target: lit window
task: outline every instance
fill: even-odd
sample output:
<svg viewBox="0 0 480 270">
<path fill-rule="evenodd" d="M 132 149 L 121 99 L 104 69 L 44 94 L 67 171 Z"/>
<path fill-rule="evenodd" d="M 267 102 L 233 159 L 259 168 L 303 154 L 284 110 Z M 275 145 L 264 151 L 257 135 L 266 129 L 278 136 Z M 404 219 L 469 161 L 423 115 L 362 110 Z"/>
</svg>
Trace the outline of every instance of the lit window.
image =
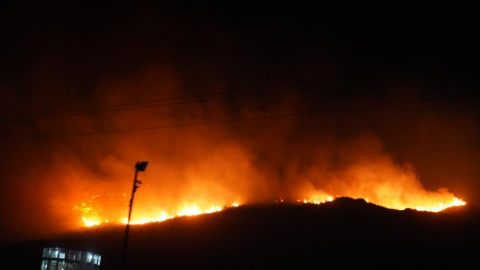
<svg viewBox="0 0 480 270">
<path fill-rule="evenodd" d="M 90 263 L 91 262 L 93 257 L 91 253 L 89 251 L 87 254 L 87 263 Z"/>
<path fill-rule="evenodd" d="M 63 261 L 62 262 L 58 262 L 58 267 L 57 269 L 65 270 L 67 266 L 67 263 Z"/>
<path fill-rule="evenodd" d="M 101 255 L 99 255 L 98 258 L 98 265 L 100 265 L 101 259 Z"/>
<path fill-rule="evenodd" d="M 51 260 L 49 269 L 52 270 L 57 270 L 57 261 L 52 261 Z"/>
<path fill-rule="evenodd" d="M 55 256 L 55 249 L 53 248 L 49 248 L 47 252 L 47 257 L 54 258 Z"/>
<path fill-rule="evenodd" d="M 81 253 L 80 251 L 70 250 L 69 253 L 69 259 L 71 260 L 75 260 L 79 261 L 81 258 Z"/>
</svg>

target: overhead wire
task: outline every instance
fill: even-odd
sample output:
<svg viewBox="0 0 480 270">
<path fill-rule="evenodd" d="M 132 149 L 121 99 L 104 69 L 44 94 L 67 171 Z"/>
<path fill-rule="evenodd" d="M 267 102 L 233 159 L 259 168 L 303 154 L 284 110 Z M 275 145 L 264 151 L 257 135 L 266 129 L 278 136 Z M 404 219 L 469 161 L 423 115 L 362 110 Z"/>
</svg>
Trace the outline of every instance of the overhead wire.
<svg viewBox="0 0 480 270">
<path fill-rule="evenodd" d="M 118 104 L 74 110 L 68 110 L 25 115 L 6 118 L 0 118 L 0 123 L 24 121 L 51 118 L 63 117 L 80 115 L 104 113 L 130 110 L 134 110 L 167 106 L 180 105 L 201 102 L 222 100 L 232 98 L 239 98 L 264 95 L 277 94 L 291 92 L 295 92 L 316 89 L 314 86 L 306 87 L 298 87 L 301 85 L 313 84 L 320 81 L 316 81 L 302 82 L 273 86 L 256 88 L 249 90 L 225 91 L 179 97 L 130 103 Z M 283 90 L 257 92 L 255 91 L 274 88 L 279 88 L 281 87 L 297 87 Z M 224 95 L 226 96 L 215 97 L 218 95 Z"/>
<path fill-rule="evenodd" d="M 122 133 L 131 132 L 146 131 L 166 129 L 187 127 L 230 123 L 239 122 L 261 120 L 269 119 L 311 115 L 331 113 L 354 111 L 400 106 L 417 104 L 449 100 L 468 99 L 472 97 L 444 97 L 440 98 L 435 98 L 415 100 L 409 101 L 395 102 L 380 104 L 357 106 L 341 108 L 309 111 L 278 114 L 239 118 L 234 118 L 209 121 L 204 121 L 192 123 L 186 123 L 156 126 L 139 128 L 121 129 L 101 131 L 82 132 L 76 133 L 57 134 L 49 135 L 20 138 L 4 139 L 0 140 L 0 142 L 8 142 L 28 140 L 45 139 L 70 137 L 106 134 Z"/>
</svg>

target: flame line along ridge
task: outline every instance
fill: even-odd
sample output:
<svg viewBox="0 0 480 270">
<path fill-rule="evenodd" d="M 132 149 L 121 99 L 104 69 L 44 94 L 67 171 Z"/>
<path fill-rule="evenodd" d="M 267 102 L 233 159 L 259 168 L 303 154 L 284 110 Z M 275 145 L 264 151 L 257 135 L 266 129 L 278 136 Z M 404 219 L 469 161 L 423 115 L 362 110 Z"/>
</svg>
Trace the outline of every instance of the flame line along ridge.
<svg viewBox="0 0 480 270">
<path fill-rule="evenodd" d="M 174 214 L 170 214 L 166 211 L 161 211 L 159 215 L 154 216 L 146 215 L 140 218 L 135 218 L 130 221 L 130 225 L 139 225 L 149 223 L 161 222 L 178 217 L 187 216 L 194 216 L 219 212 L 228 208 L 234 207 L 238 207 L 240 204 L 236 202 L 230 205 L 221 207 L 219 206 L 212 205 L 208 208 L 201 208 L 195 203 L 186 206 Z M 456 197 L 447 201 L 422 206 L 410 207 L 398 204 L 383 204 L 368 198 L 357 198 L 360 199 L 364 199 L 367 203 L 371 203 L 386 208 L 398 210 L 404 210 L 408 208 L 419 211 L 432 212 L 440 212 L 448 208 L 463 206 L 467 204 L 466 202 Z M 127 217 L 113 221 L 113 220 L 101 216 L 98 210 L 82 202 L 81 207 L 75 206 L 74 209 L 80 211 L 82 214 L 82 220 L 85 227 L 89 227 L 112 223 L 121 224 L 119 223 L 127 224 Z M 299 203 L 312 204 L 317 204 L 317 205 L 333 201 L 341 197 L 349 197 L 347 196 L 332 196 L 328 195 L 326 196 L 316 197 L 308 199 L 295 200 Z M 281 197 L 274 201 L 277 203 L 284 203 L 285 199 Z M 99 195 L 91 197 L 93 199 L 98 198 Z"/>
<path fill-rule="evenodd" d="M 193 205 L 183 207 L 180 211 L 173 215 L 165 211 L 161 211 L 159 215 L 155 217 L 149 217 L 135 218 L 130 221 L 129 225 L 139 225 L 143 224 L 150 223 L 162 222 L 176 217 L 189 216 L 194 216 L 219 212 L 228 208 L 237 207 L 241 204 L 235 202 L 230 205 L 221 207 L 213 205 L 209 208 L 205 209 L 199 208 L 196 203 L 191 204 Z M 96 226 L 103 224 L 114 223 L 120 223 L 127 224 L 128 217 L 126 217 L 113 223 L 110 219 L 103 218 L 94 210 L 91 212 L 93 208 L 85 206 L 83 203 L 84 208 L 74 207 L 83 213 L 91 213 L 88 218 L 85 214 L 82 218 L 85 227 L 89 227 Z"/>
</svg>

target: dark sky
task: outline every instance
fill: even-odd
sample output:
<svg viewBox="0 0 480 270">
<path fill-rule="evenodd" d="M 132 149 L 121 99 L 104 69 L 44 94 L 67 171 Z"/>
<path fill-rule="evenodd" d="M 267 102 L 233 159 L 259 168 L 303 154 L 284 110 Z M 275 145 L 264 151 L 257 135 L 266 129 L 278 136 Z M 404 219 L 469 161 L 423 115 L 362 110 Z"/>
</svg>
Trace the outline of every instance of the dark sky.
<svg viewBox="0 0 480 270">
<path fill-rule="evenodd" d="M 475 94 L 479 84 L 479 19 L 472 8 L 444 6 L 329 6 L 271 2 L 186 5 L 161 1 L 105 4 L 76 1 L 65 1 L 61 4 L 3 4 L 0 13 L 0 104 L 1 202 L 4 206 L 0 237 L 7 240 L 41 236 L 78 227 L 72 207 L 85 197 L 111 192 L 128 192 L 132 164 L 138 160 L 149 159 L 154 172 L 148 177 L 153 183 L 159 174 L 169 182 L 155 182 L 170 199 L 158 203 L 172 205 L 183 196 L 234 196 L 239 181 L 254 182 L 240 185 L 239 198 L 245 202 L 299 195 L 292 191 L 306 181 L 317 189 L 338 190 L 343 177 L 349 177 L 358 167 L 377 164 L 402 171 L 420 181 L 426 190 L 435 191 L 443 187 L 473 205 L 480 206 L 480 168 L 480 134 L 478 101 Z M 126 104 L 195 96 L 227 91 L 254 94 L 248 97 L 221 94 L 219 100 L 141 109 L 37 119 L 43 114 Z M 143 128 L 293 113 L 339 109 L 340 112 L 228 124 L 157 130 L 41 139 L 36 137 Z M 351 111 L 342 109 L 431 99 L 438 101 Z M 212 170 L 217 180 L 190 180 L 197 174 L 207 179 Z M 264 94 L 270 90 L 282 93 Z M 374 172 L 383 171 L 371 165 Z"/>
</svg>

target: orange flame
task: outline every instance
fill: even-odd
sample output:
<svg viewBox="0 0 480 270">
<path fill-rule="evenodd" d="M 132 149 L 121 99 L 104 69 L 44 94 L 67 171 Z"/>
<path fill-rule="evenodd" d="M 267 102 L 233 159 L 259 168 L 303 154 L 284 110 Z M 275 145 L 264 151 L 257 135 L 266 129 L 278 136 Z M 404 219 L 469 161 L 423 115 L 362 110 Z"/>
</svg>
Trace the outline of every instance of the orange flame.
<svg viewBox="0 0 480 270">
<path fill-rule="evenodd" d="M 151 189 L 143 189 L 136 199 L 132 217 L 130 224 L 143 224 L 153 222 L 160 222 L 177 217 L 198 215 L 218 212 L 229 207 L 264 201 L 285 202 L 284 197 L 272 199 L 278 193 L 287 195 L 290 199 L 299 199 L 298 202 L 318 204 L 332 201 L 338 197 L 362 198 L 369 203 L 396 210 L 413 209 L 418 211 L 439 212 L 451 207 L 463 206 L 467 203 L 444 188 L 434 191 L 425 190 L 412 166 L 408 164 L 398 165 L 387 155 L 380 154 L 380 148 L 364 158 L 363 152 L 346 166 L 339 169 L 324 168 L 320 166 L 312 166 L 310 170 L 305 170 L 300 173 L 293 173 L 286 182 L 279 183 L 262 178 L 261 174 L 242 158 L 237 162 L 232 162 L 219 158 L 207 163 L 205 168 L 188 170 L 181 176 L 188 180 L 182 183 L 181 192 L 175 187 L 158 195 L 153 193 L 158 192 L 152 184 Z M 84 226 L 94 226 L 110 222 L 127 224 L 126 215 L 127 197 L 125 193 L 110 193 L 105 196 L 94 195 L 87 202 L 75 207 L 80 213 Z M 231 156 L 235 152 L 228 152 L 223 156 Z M 370 144 L 366 144 L 365 149 L 371 149 Z M 222 168 L 210 167 L 212 163 Z M 113 201 L 105 197 L 116 197 Z M 255 181 L 242 180 L 244 179 L 255 179 Z M 348 154 L 346 159 L 351 158 Z"/>
<path fill-rule="evenodd" d="M 433 202 L 427 203 L 427 206 L 408 207 L 404 205 L 384 205 L 377 203 L 369 201 L 368 198 L 357 198 L 360 199 L 364 199 L 367 203 L 371 203 L 379 205 L 387 208 L 399 210 L 404 210 L 408 208 L 414 209 L 418 211 L 439 212 L 451 207 L 463 206 L 466 205 L 466 202 L 455 197 L 447 202 L 441 202 L 437 205 Z M 327 197 L 329 198 L 323 199 L 318 199 L 320 198 L 305 200 L 304 198 L 303 203 L 320 204 L 333 201 L 332 195 Z M 339 195 L 335 197 L 340 197 Z"/>
<path fill-rule="evenodd" d="M 178 217 L 187 216 L 193 216 L 213 213 L 218 212 L 230 207 L 238 207 L 240 204 L 236 202 L 228 206 L 218 206 L 212 205 L 208 208 L 199 208 L 196 203 L 190 205 L 186 205 L 175 214 L 170 214 L 165 211 L 160 211 L 158 216 L 145 216 L 133 218 L 130 222 L 131 225 L 136 225 L 160 222 Z M 460 199 L 453 197 L 453 198 L 444 202 L 436 202 L 435 200 L 428 202 L 424 202 L 424 205 L 416 205 L 384 204 L 364 198 L 366 202 L 368 202 L 392 209 L 401 210 L 408 208 L 414 209 L 418 211 L 439 212 L 448 208 L 466 205 L 466 202 Z M 82 207 L 75 207 L 75 209 L 80 211 L 83 214 L 82 219 L 84 226 L 89 227 L 96 226 L 110 222 L 109 219 L 99 216 L 98 212 L 84 203 L 81 203 Z M 321 204 L 333 201 L 340 196 L 334 196 L 323 194 L 310 199 L 296 200 L 300 202 L 312 204 Z M 120 223 L 127 224 L 127 217 L 122 218 L 116 222 Z M 284 199 L 282 199 L 276 202 L 284 202 Z"/>
<path fill-rule="evenodd" d="M 138 218 L 134 218 L 130 221 L 129 225 L 137 225 L 149 223 L 163 222 L 163 221 L 175 218 L 176 217 L 189 216 L 193 216 L 218 212 L 230 207 L 238 207 L 240 204 L 235 202 L 228 206 L 221 207 L 212 205 L 210 208 L 204 209 L 199 208 L 195 202 L 191 205 L 187 205 L 175 214 L 170 214 L 165 211 L 161 211 L 159 215 L 150 217 L 145 216 Z M 83 214 L 82 219 L 84 226 L 89 227 L 101 225 L 101 224 L 110 222 L 109 219 L 103 218 L 98 216 L 98 212 L 92 211 L 92 207 L 87 207 L 85 203 L 82 203 L 83 208 L 81 207 L 75 207 L 75 209 L 81 211 Z M 125 217 L 117 222 L 120 223 L 127 224 L 129 218 Z"/>
</svg>

